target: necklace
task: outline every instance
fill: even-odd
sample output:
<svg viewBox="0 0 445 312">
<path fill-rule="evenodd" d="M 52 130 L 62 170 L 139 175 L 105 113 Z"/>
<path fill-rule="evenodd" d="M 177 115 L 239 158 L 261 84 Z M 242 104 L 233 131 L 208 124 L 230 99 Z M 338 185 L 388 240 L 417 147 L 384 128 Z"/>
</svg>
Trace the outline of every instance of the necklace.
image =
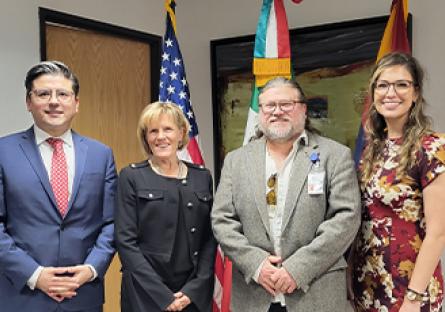
<svg viewBox="0 0 445 312">
<path fill-rule="evenodd" d="M 150 158 L 148 161 L 152 168 L 157 174 L 168 177 L 173 177 L 173 175 L 166 174 L 159 165 L 154 164 L 152 160 Z M 178 160 L 178 171 L 176 177 L 177 179 L 181 179 L 183 176 L 183 171 L 184 165 L 182 161 L 180 160 Z"/>
</svg>

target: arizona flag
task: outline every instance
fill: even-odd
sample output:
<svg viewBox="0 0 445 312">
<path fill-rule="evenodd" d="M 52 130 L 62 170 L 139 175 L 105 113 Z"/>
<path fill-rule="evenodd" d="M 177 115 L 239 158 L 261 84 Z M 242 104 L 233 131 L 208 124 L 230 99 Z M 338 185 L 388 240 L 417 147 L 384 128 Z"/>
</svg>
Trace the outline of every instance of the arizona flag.
<svg viewBox="0 0 445 312">
<path fill-rule="evenodd" d="M 258 121 L 258 114 L 259 110 L 258 101 L 259 88 L 265 85 L 267 81 L 278 76 L 282 76 L 291 78 L 291 56 L 288 25 L 283 0 L 263 0 L 263 3 L 257 27 L 255 41 L 253 67 L 253 72 L 255 79 L 244 137 L 243 145 L 247 144 L 255 132 Z M 291 0 L 296 3 L 300 3 L 303 0 Z"/>
<path fill-rule="evenodd" d="M 165 0 L 165 7 L 167 12 L 166 23 L 166 30 L 163 42 L 161 67 L 160 72 L 159 101 L 164 102 L 171 102 L 178 105 L 182 110 L 191 125 L 191 129 L 189 135 L 190 141 L 186 149 L 180 152 L 180 158 L 198 164 L 204 164 L 198 142 L 198 128 L 193 110 L 191 104 L 189 88 L 186 78 L 185 69 L 182 56 L 176 35 L 175 0 Z"/>
<path fill-rule="evenodd" d="M 408 6 L 408 0 L 392 0 L 391 13 L 385 29 L 384 33 L 378 53 L 376 63 L 385 55 L 392 52 L 400 52 L 411 53 L 407 30 Z M 364 128 L 363 128 L 366 116 L 370 103 L 370 98 L 368 97 L 365 103 L 365 107 L 363 111 L 362 119 L 358 135 L 356 141 L 356 146 L 354 156 L 355 163 L 358 165 L 365 144 L 364 135 Z"/>
</svg>

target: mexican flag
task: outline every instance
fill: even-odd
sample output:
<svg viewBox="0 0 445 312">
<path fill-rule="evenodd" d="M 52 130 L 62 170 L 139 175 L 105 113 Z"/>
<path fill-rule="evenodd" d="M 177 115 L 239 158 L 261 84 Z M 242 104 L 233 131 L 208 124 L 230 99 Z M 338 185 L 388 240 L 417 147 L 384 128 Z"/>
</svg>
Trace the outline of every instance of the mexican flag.
<svg viewBox="0 0 445 312">
<path fill-rule="evenodd" d="M 259 111 L 258 100 L 259 89 L 266 84 L 268 80 L 281 76 L 291 78 L 291 56 L 288 25 L 283 0 L 263 0 L 262 6 L 256 33 L 255 41 L 253 65 L 253 73 L 255 77 L 251 100 L 245 132 L 243 145 L 247 144 L 254 134 L 258 121 L 258 115 Z M 294 2 L 299 4 L 302 0 L 292 0 Z"/>
</svg>

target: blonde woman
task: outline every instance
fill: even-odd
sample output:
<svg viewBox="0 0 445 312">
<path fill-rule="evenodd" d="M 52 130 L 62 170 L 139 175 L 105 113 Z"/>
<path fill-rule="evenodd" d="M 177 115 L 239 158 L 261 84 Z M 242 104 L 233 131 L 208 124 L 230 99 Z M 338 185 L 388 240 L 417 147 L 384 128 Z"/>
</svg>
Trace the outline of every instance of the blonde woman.
<svg viewBox="0 0 445 312">
<path fill-rule="evenodd" d="M 116 245 L 122 264 L 122 278 L 121 307 L 123 312 L 164 311 L 210 312 L 214 281 L 213 276 L 213 267 L 216 244 L 210 227 L 210 212 L 212 205 L 212 179 L 207 169 L 179 160 L 176 152 L 186 146 L 190 127 L 180 108 L 176 104 L 156 102 L 147 106 L 141 114 L 137 132 L 139 141 L 148 159 L 125 168 L 121 171 L 118 184 L 117 209 L 115 216 Z"/>
</svg>

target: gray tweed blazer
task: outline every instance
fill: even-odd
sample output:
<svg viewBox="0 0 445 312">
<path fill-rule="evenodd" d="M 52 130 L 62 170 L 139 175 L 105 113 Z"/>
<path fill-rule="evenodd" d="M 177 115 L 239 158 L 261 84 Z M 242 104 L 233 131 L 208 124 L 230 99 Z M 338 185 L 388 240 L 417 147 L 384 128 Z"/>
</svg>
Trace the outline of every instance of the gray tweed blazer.
<svg viewBox="0 0 445 312">
<path fill-rule="evenodd" d="M 291 171 L 282 224 L 281 244 L 283 265 L 300 287 L 291 294 L 285 296 L 288 312 L 315 312 L 332 311 L 345 312 L 347 303 L 345 273 L 346 264 L 343 255 L 355 237 L 360 221 L 360 197 L 356 174 L 350 150 L 346 147 L 334 141 L 308 132 L 308 142 L 299 145 Z M 265 160 L 266 144 L 265 139 L 259 139 L 228 154 L 225 160 L 211 215 L 213 231 L 223 251 L 233 262 L 233 278 L 231 307 L 233 312 L 267 312 L 272 298 L 262 287 L 253 280 L 255 272 L 267 256 L 273 254 L 273 249 L 266 202 Z M 319 195 L 308 195 L 307 177 L 313 165 L 310 159 L 312 152 L 319 153 L 320 167 L 325 169 L 324 193 Z"/>
</svg>

